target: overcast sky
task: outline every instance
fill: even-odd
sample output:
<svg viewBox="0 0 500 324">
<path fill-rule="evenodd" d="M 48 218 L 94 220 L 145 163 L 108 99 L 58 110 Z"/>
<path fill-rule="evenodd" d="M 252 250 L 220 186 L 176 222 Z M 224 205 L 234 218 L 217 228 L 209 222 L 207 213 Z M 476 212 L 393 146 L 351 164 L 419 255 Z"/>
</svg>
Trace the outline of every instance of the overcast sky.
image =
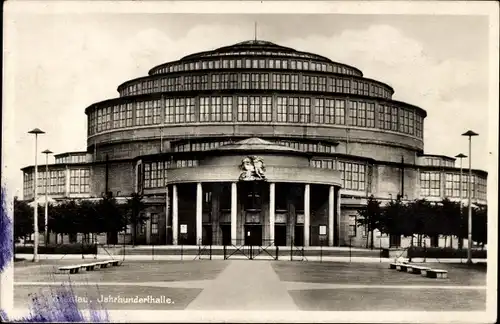
<svg viewBox="0 0 500 324">
<path fill-rule="evenodd" d="M 39 138 L 39 151 L 49 149 L 57 153 L 86 150 L 87 120 L 83 110 L 92 103 L 118 96 L 116 87 L 126 80 L 146 75 L 151 67 L 197 51 L 209 50 L 254 38 L 254 21 L 258 23 L 257 38 L 304 51 L 316 53 L 336 61 L 352 65 L 362 70 L 365 76 L 387 83 L 395 89 L 394 99 L 420 106 L 429 113 L 424 123 L 425 153 L 453 156 L 461 152 L 467 154 L 467 139 L 459 135 L 470 128 L 482 135 L 473 139 L 473 168 L 488 169 L 488 141 L 489 67 L 488 18 L 483 16 L 310 14 L 305 15 L 177 14 L 30 14 L 18 12 L 5 16 L 11 21 L 5 56 L 10 73 L 4 80 L 8 85 L 11 104 L 3 107 L 14 112 L 8 122 L 8 136 L 4 133 L 3 142 L 8 142 L 8 150 L 4 152 L 4 171 L 10 180 L 15 194 L 22 195 L 22 167 L 34 164 L 34 138 L 26 132 L 36 127 L 48 132 Z M 44 156 L 39 153 L 39 162 L 45 162 Z"/>
</svg>

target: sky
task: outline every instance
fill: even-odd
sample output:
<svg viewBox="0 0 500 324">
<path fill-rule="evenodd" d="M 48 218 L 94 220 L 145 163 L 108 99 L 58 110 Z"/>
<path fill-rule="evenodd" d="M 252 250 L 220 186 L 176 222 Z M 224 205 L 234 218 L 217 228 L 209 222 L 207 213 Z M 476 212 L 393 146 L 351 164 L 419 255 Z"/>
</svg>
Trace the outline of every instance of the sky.
<svg viewBox="0 0 500 324">
<path fill-rule="evenodd" d="M 298 14 L 181 14 L 155 13 L 63 13 L 45 14 L 7 11 L 6 44 L 4 51 L 4 63 L 9 74 L 4 75 L 4 94 L 10 101 L 2 107 L 9 110 L 8 119 L 4 121 L 3 143 L 7 145 L 3 157 L 3 170 L 15 195 L 22 194 L 22 167 L 34 164 L 34 138 L 26 132 L 36 127 L 46 131 L 38 140 L 38 152 L 48 149 L 56 153 L 86 150 L 87 120 L 83 110 L 92 103 L 117 97 L 116 87 L 127 80 L 147 75 L 148 70 L 154 66 L 199 51 L 209 50 L 254 38 L 254 22 L 257 22 L 257 38 L 303 51 L 316 53 L 332 60 L 354 66 L 363 71 L 364 76 L 387 83 L 395 89 L 394 99 L 422 107 L 428 115 L 424 122 L 424 153 L 452 156 L 462 152 L 468 154 L 468 140 L 459 134 L 471 129 L 481 134 L 473 140 L 473 168 L 488 170 L 488 135 L 489 107 L 492 97 L 489 91 L 490 70 L 488 16 L 420 15 Z M 38 162 L 46 163 L 43 154 L 38 154 Z"/>
</svg>

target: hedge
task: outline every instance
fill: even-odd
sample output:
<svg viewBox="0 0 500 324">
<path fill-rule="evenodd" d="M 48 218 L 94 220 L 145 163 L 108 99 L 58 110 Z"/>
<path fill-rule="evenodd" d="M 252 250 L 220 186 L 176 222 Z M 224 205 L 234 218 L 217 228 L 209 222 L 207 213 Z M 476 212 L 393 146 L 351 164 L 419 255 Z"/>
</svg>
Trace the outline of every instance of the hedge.
<svg viewBox="0 0 500 324">
<path fill-rule="evenodd" d="M 77 244 L 72 244 L 40 246 L 38 248 L 38 253 L 41 254 L 97 254 L 97 245 L 84 245 L 76 243 Z M 15 253 L 26 254 L 33 254 L 33 246 L 15 246 Z"/>
<path fill-rule="evenodd" d="M 425 248 L 423 247 L 409 247 L 408 250 L 408 257 L 415 258 L 424 258 L 422 257 L 431 258 L 467 258 L 467 249 L 457 249 L 449 248 L 429 247 Z M 472 250 L 472 258 L 483 259 L 487 258 L 487 250 Z"/>
</svg>

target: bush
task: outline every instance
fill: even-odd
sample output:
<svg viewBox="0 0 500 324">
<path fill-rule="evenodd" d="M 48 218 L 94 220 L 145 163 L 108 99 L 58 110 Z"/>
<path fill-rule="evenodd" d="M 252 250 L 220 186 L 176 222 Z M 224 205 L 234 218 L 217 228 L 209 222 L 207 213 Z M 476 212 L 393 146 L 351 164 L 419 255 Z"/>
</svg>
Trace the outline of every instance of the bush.
<svg viewBox="0 0 500 324">
<path fill-rule="evenodd" d="M 38 253 L 41 254 L 97 254 L 97 245 L 89 245 L 87 244 L 83 245 L 80 243 L 73 244 L 56 245 L 40 246 L 38 248 Z M 15 246 L 15 253 L 26 254 L 33 254 L 33 246 Z"/>
<path fill-rule="evenodd" d="M 431 247 L 427 248 L 421 247 L 409 247 L 408 250 L 408 258 L 443 258 L 441 259 L 449 258 L 458 258 L 467 259 L 467 249 L 459 249 L 447 248 Z M 487 256 L 487 250 L 472 250 L 472 258 L 485 259 Z"/>
</svg>

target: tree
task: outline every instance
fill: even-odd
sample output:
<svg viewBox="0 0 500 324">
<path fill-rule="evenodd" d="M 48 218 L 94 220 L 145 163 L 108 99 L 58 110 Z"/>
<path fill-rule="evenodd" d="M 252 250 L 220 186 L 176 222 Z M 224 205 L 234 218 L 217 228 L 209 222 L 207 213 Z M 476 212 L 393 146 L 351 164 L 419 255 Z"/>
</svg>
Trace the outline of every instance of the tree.
<svg viewBox="0 0 500 324">
<path fill-rule="evenodd" d="M 482 248 L 484 248 L 484 246 L 487 242 L 487 205 L 480 205 L 476 208 L 473 208 L 472 221 L 472 240 L 477 242 L 481 244 Z"/>
<path fill-rule="evenodd" d="M 107 194 L 98 202 L 96 208 L 98 212 L 97 222 L 100 224 L 99 233 L 108 233 L 108 240 L 110 235 L 116 236 L 117 233 L 125 229 L 127 225 L 128 219 L 127 213 L 128 213 L 127 209 L 119 205 L 116 200 L 111 194 Z"/>
<path fill-rule="evenodd" d="M 382 210 L 380 206 L 380 202 L 372 195 L 367 199 L 367 205 L 363 208 L 358 210 L 358 213 L 361 217 L 357 219 L 358 226 L 365 226 L 371 238 L 370 248 L 373 249 L 374 243 L 374 238 L 373 231 L 380 228 L 380 226 L 382 215 Z M 367 238 L 367 248 L 368 246 L 368 236 Z"/>
<path fill-rule="evenodd" d="M 133 245 L 135 245 L 137 233 L 137 229 L 138 225 L 143 225 L 148 218 L 141 212 L 147 207 L 143 201 L 143 196 L 137 193 L 133 193 L 127 201 L 126 207 L 127 213 L 127 220 L 126 224 L 131 224 L 133 228 L 133 234 L 132 241 Z"/>
<path fill-rule="evenodd" d="M 24 201 L 18 199 L 18 197 L 14 197 L 14 241 L 16 241 L 20 238 L 23 238 L 34 233 L 33 222 L 33 217 L 34 213 L 33 208 L 29 206 L 29 204 Z"/>
</svg>

